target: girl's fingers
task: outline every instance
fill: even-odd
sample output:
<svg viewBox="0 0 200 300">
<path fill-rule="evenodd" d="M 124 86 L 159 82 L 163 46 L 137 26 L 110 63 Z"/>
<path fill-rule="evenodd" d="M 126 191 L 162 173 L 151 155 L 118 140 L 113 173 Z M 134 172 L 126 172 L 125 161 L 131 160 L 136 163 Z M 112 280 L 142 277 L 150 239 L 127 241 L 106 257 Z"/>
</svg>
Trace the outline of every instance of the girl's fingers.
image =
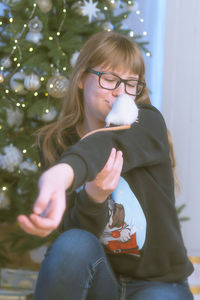
<svg viewBox="0 0 200 300">
<path fill-rule="evenodd" d="M 114 148 L 112 148 L 111 152 L 107 161 L 104 167 L 101 172 L 107 172 L 111 171 L 116 158 L 116 149 Z"/>
<path fill-rule="evenodd" d="M 31 219 L 24 215 L 20 215 L 19 217 L 18 215 L 18 222 L 21 228 L 26 232 L 33 235 L 38 235 L 43 237 L 48 235 L 51 231 L 52 230 L 43 230 L 37 227 L 31 220 Z"/>
</svg>

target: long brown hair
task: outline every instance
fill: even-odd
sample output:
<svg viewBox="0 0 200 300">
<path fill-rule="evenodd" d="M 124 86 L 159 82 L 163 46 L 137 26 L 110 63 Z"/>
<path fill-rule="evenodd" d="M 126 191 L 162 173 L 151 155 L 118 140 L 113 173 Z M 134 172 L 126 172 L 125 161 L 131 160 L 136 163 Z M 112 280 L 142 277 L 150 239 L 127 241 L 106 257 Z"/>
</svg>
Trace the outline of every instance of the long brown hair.
<svg viewBox="0 0 200 300">
<path fill-rule="evenodd" d="M 64 141 L 64 138 L 68 129 L 80 126 L 84 119 L 84 103 L 81 89 L 79 88 L 79 84 L 86 72 L 87 68 L 92 68 L 96 66 L 109 67 L 114 70 L 123 65 L 124 70 L 131 70 L 134 74 L 138 74 L 141 81 L 145 81 L 145 67 L 142 55 L 137 45 L 132 40 L 125 36 L 115 32 L 101 32 L 92 36 L 85 44 L 80 53 L 70 78 L 68 91 L 65 97 L 60 115 L 57 121 L 44 127 L 39 131 L 38 138 L 38 142 L 42 150 L 46 165 L 50 166 L 55 162 L 59 155 L 59 149 L 62 151 L 66 150 L 67 146 Z M 138 103 L 144 103 L 151 104 L 147 87 L 145 88 L 140 96 L 136 97 L 135 101 Z M 169 135 L 168 136 L 173 171 L 175 168 L 175 161 L 172 141 Z"/>
</svg>

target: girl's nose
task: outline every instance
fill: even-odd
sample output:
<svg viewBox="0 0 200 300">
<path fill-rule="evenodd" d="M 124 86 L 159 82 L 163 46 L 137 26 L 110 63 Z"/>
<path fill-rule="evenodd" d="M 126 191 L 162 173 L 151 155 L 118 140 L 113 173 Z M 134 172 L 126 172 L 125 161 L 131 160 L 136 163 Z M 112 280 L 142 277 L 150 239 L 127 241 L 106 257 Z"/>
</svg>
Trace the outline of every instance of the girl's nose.
<svg viewBox="0 0 200 300">
<path fill-rule="evenodd" d="M 119 86 L 114 90 L 111 92 L 113 92 L 113 96 L 117 97 L 123 94 L 125 94 L 125 85 L 122 81 Z"/>
</svg>

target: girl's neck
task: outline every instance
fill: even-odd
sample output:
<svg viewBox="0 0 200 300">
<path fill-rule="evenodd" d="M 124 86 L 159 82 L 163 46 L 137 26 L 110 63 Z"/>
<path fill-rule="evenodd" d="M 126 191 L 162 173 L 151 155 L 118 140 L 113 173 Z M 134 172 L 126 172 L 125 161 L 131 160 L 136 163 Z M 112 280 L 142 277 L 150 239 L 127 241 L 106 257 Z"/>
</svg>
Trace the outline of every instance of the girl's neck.
<svg viewBox="0 0 200 300">
<path fill-rule="evenodd" d="M 92 131 L 97 129 L 102 128 L 105 126 L 105 122 L 96 122 L 98 121 L 93 122 L 88 120 L 84 120 L 81 124 L 78 124 L 76 129 L 80 137 L 82 137 L 86 134 Z"/>
</svg>

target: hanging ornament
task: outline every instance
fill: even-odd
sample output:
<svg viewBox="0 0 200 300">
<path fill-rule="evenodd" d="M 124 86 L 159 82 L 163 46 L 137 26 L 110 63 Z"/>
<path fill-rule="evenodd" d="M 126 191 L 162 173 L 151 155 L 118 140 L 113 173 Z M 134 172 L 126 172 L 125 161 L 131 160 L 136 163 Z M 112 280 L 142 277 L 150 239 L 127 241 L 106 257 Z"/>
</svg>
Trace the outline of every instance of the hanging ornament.
<svg viewBox="0 0 200 300">
<path fill-rule="evenodd" d="M 59 74 L 58 70 L 55 75 L 50 78 L 47 83 L 47 90 L 50 95 L 55 98 L 63 98 L 65 95 L 67 91 L 68 87 L 68 82 L 69 82 L 67 78 Z"/>
<path fill-rule="evenodd" d="M 40 41 L 43 37 L 43 33 L 42 35 L 41 31 L 43 27 L 43 25 L 42 23 L 37 16 L 30 20 L 30 21 L 28 25 L 29 29 L 29 31 L 26 36 L 26 40 L 27 40 L 36 44 L 39 44 Z"/>
<path fill-rule="evenodd" d="M 106 22 L 102 24 L 102 26 L 103 30 L 108 31 L 112 31 L 114 27 L 110 22 L 106 21 Z"/>
<path fill-rule="evenodd" d="M 23 119 L 24 116 L 22 112 L 17 108 L 15 110 L 12 108 L 8 108 L 6 109 L 7 117 L 7 122 L 10 128 L 11 127 L 15 126 L 19 127 L 22 123 Z"/>
<path fill-rule="evenodd" d="M 36 15 L 33 19 L 31 19 L 28 25 L 29 30 L 33 32 L 41 32 L 43 28 L 43 24 L 42 23 Z"/>
<path fill-rule="evenodd" d="M 83 8 L 81 7 L 82 3 L 81 1 L 78 1 L 72 5 L 71 8 L 72 9 L 78 14 L 83 16 Z"/>
<path fill-rule="evenodd" d="M 72 56 L 70 60 L 71 66 L 74 67 L 78 58 L 80 52 L 79 51 L 75 51 Z"/>
<path fill-rule="evenodd" d="M 57 112 L 54 107 L 50 107 L 50 109 L 47 109 L 43 115 L 42 114 L 41 119 L 45 122 L 50 122 L 55 119 L 55 118 L 57 114 Z"/>
<path fill-rule="evenodd" d="M 30 91 L 34 91 L 40 88 L 41 84 L 41 83 L 40 79 L 38 75 L 34 73 L 29 74 L 31 75 L 26 75 L 24 79 L 24 85 L 26 89 Z"/>
<path fill-rule="evenodd" d="M 29 31 L 26 36 L 26 40 L 36 44 L 39 44 L 40 40 L 43 38 L 43 34 L 39 32 L 37 33 L 30 31 Z"/>
<path fill-rule="evenodd" d="M 136 11 L 138 9 L 138 5 L 139 6 L 137 1 L 132 0 L 128 0 L 126 6 L 127 10 L 131 12 L 134 11 Z"/>
<path fill-rule="evenodd" d="M 3 73 L 0 73 L 0 83 L 3 83 L 4 79 Z"/>
<path fill-rule="evenodd" d="M 112 9 L 112 10 L 118 7 L 119 3 L 119 0 L 107 0 L 106 3 L 106 5 L 110 8 L 108 9 Z"/>
<path fill-rule="evenodd" d="M 23 71 L 21 71 L 16 73 L 11 77 L 10 82 L 10 86 L 12 90 L 16 92 L 16 93 L 21 95 L 25 95 L 27 92 L 24 88 L 24 79 L 26 75 L 25 74 Z"/>
<path fill-rule="evenodd" d="M 10 57 L 7 56 L 7 57 L 2 58 L 1 61 L 1 66 L 5 68 L 6 69 L 11 67 L 12 63 L 12 62 L 10 58 Z"/>
<path fill-rule="evenodd" d="M 6 194 L 5 192 L 1 191 L 0 192 L 0 209 L 9 209 L 10 207 L 10 200 Z"/>
<path fill-rule="evenodd" d="M 0 167 L 1 169 L 5 169 L 10 172 L 13 172 L 15 168 L 15 167 L 19 166 L 23 159 L 23 156 L 20 150 L 12 145 L 11 143 L 9 146 L 5 146 L 3 149 L 4 155 L 0 154 Z"/>
<path fill-rule="evenodd" d="M 92 21 L 92 17 L 96 18 L 95 17 L 97 16 L 97 12 L 98 12 L 101 10 L 96 7 L 98 4 L 98 2 L 93 3 L 93 0 L 89 0 L 89 2 L 88 2 L 85 0 L 83 0 L 84 4 L 84 5 L 81 6 L 81 8 L 83 11 L 83 16 L 88 16 L 89 22 L 90 24 Z"/>
<path fill-rule="evenodd" d="M 22 171 L 29 171 L 34 172 L 34 173 L 38 171 L 38 169 L 37 165 L 27 161 L 22 162 L 19 166 L 19 169 Z"/>
<path fill-rule="evenodd" d="M 52 5 L 53 5 L 51 0 L 36 0 L 36 2 L 38 5 L 40 9 L 43 13 L 47 13 L 52 9 Z"/>
</svg>

